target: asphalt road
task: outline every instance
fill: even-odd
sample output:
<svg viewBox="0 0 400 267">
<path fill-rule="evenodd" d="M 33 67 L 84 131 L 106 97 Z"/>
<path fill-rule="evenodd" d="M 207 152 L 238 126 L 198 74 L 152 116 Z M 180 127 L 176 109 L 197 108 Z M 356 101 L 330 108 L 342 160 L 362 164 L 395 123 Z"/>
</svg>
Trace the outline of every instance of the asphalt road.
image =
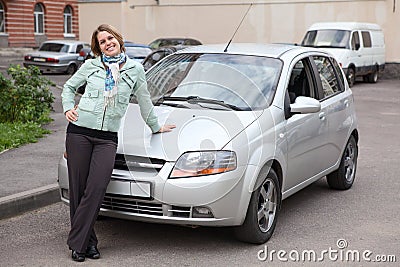
<svg viewBox="0 0 400 267">
<path fill-rule="evenodd" d="M 343 265 L 366 266 L 370 261 L 379 260 L 393 261 L 395 256 L 397 263 L 386 262 L 381 266 L 397 266 L 400 261 L 400 197 L 399 193 L 400 183 L 399 175 L 400 171 L 400 141 L 398 133 L 400 129 L 400 81 L 383 80 L 375 84 L 358 83 L 353 88 L 359 120 L 360 140 L 360 149 L 357 174 L 354 186 L 348 191 L 329 190 L 325 179 L 318 181 L 284 201 L 276 230 L 271 240 L 264 245 L 252 245 L 238 242 L 232 236 L 229 228 L 189 228 L 177 226 L 141 223 L 114 219 L 105 219 L 97 222 L 96 229 L 100 241 L 99 247 L 103 257 L 99 260 L 87 260 L 84 266 L 277 266 L 296 262 L 295 257 L 314 251 L 320 260 L 318 265 L 331 266 Z M 80 265 L 72 262 L 66 243 L 69 228 L 68 207 L 59 203 L 35 211 L 0 221 L 0 266 L 69 266 Z M 63 75 L 49 75 L 59 85 L 68 77 Z M 360 261 L 352 261 L 356 254 L 360 256 Z M 307 260 L 302 263 L 309 267 L 311 262 Z"/>
</svg>

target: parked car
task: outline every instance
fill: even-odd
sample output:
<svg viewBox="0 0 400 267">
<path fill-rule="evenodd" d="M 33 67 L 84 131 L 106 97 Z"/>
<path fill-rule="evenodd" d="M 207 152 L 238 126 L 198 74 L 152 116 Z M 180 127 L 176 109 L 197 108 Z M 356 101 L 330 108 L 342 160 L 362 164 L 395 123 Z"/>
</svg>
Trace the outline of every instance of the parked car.
<svg viewBox="0 0 400 267">
<path fill-rule="evenodd" d="M 36 66 L 43 72 L 72 74 L 76 72 L 76 71 L 83 62 L 83 61 L 79 54 L 83 48 L 91 47 L 87 43 L 79 41 L 67 40 L 52 40 L 50 41 L 46 41 L 42 43 L 37 51 L 28 53 L 29 54 L 24 55 L 24 59 L 23 63 L 24 67 L 32 66 Z"/>
<path fill-rule="evenodd" d="M 176 124 L 177 128 L 168 133 L 152 134 L 141 118 L 139 108 L 133 96 L 119 132 L 119 142 L 113 173 L 101 209 L 100 215 L 149 222 L 202 226 L 232 226 L 238 239 L 246 242 L 262 244 L 270 238 L 275 228 L 282 200 L 325 176 L 331 189 L 347 190 L 352 186 L 356 173 L 359 137 L 353 96 L 341 68 L 331 55 L 318 49 L 287 45 L 231 44 L 226 53 L 224 45 L 191 47 L 177 52 L 165 58 L 146 73 L 148 86 L 160 123 Z M 61 199 L 68 204 L 68 187 L 67 158 L 61 157 L 58 174 Z"/>
<path fill-rule="evenodd" d="M 152 52 L 152 50 L 149 46 L 141 44 L 138 44 L 130 42 L 125 42 L 124 44 L 126 51 L 126 55 L 130 58 L 135 60 L 139 62 L 142 62 L 146 57 L 148 55 Z"/>
<path fill-rule="evenodd" d="M 158 49 L 155 50 L 145 57 L 145 58 L 142 62 L 142 63 L 146 72 L 149 69 L 158 62 L 165 57 L 178 51 L 185 48 L 189 47 L 190 46 L 177 45 L 175 46 L 170 46 L 162 47 Z"/>
<path fill-rule="evenodd" d="M 385 45 L 383 32 L 379 25 L 370 23 L 344 22 L 323 22 L 313 24 L 308 30 L 301 45 L 322 48 L 333 54 L 345 71 L 350 87 L 353 85 L 357 77 L 362 77 L 365 82 L 376 83 L 378 80 L 378 75 L 385 69 Z"/>
<path fill-rule="evenodd" d="M 191 38 L 158 38 L 150 43 L 149 46 L 153 49 L 157 49 L 161 47 L 170 46 L 183 45 L 190 46 L 197 45 L 201 45 L 202 43 L 198 40 Z"/>
</svg>

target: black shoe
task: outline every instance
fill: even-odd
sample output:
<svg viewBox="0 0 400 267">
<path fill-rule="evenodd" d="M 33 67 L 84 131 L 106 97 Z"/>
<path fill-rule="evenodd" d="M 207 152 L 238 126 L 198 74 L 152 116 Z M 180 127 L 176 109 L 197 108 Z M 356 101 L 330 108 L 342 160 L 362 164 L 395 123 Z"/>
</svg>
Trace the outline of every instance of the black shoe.
<svg viewBox="0 0 400 267">
<path fill-rule="evenodd" d="M 74 261 L 81 262 L 85 261 L 85 253 L 79 253 L 74 250 L 72 250 L 72 256 L 71 256 Z"/>
<path fill-rule="evenodd" d="M 93 245 L 89 245 L 86 250 L 85 256 L 91 259 L 99 259 L 100 257 L 100 253 L 96 246 Z"/>
</svg>

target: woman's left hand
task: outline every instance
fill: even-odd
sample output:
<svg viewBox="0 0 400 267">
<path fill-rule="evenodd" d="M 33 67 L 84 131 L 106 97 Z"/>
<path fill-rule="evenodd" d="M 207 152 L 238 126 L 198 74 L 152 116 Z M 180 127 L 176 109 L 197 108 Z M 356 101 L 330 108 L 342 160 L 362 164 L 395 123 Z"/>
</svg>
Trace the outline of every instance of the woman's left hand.
<svg viewBox="0 0 400 267">
<path fill-rule="evenodd" d="M 168 124 L 161 126 L 160 130 L 157 133 L 169 132 L 173 130 L 172 129 L 176 128 L 176 125 L 172 124 Z"/>
</svg>

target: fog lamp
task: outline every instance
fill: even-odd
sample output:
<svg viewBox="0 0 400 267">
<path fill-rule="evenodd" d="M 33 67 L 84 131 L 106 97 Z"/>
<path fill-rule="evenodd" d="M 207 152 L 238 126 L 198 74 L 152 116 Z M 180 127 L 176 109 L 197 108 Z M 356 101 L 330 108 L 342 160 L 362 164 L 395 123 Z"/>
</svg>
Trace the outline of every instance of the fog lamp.
<svg viewBox="0 0 400 267">
<path fill-rule="evenodd" d="M 206 207 L 193 207 L 192 217 L 195 218 L 212 218 L 214 217 L 210 209 Z"/>
</svg>

